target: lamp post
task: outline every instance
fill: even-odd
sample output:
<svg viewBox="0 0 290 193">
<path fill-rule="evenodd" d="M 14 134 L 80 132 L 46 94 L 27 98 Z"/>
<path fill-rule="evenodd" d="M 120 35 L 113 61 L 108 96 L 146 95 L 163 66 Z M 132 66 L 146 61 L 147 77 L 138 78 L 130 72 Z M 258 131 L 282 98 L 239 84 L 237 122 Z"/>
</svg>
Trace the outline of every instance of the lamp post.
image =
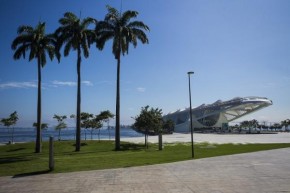
<svg viewBox="0 0 290 193">
<path fill-rule="evenodd" d="M 194 158 L 194 148 L 193 137 L 193 133 L 192 118 L 192 112 L 191 97 L 191 90 L 190 79 L 190 75 L 195 73 L 191 71 L 186 74 L 188 74 L 189 84 L 189 93 L 190 109 L 190 124 L 191 134 L 191 138 L 192 154 L 192 158 Z"/>
</svg>

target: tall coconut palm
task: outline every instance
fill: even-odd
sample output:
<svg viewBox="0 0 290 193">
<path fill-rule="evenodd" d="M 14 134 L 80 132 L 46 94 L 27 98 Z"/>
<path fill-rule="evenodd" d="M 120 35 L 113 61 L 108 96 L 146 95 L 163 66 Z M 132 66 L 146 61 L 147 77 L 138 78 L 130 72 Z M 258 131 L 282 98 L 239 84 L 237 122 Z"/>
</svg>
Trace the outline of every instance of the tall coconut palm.
<svg viewBox="0 0 290 193">
<path fill-rule="evenodd" d="M 96 23 L 95 19 L 88 17 L 81 21 L 77 16 L 70 12 L 66 12 L 63 18 L 60 19 L 59 22 L 61 26 L 57 29 L 55 33 L 58 39 L 57 49 L 59 50 L 64 44 L 64 56 L 68 56 L 71 50 L 77 50 L 77 102 L 76 125 L 76 151 L 80 151 L 81 139 L 81 124 L 80 120 L 81 108 L 81 61 L 82 53 L 85 58 L 89 58 L 89 47 L 92 42 L 94 38 L 94 31 L 88 28 L 90 24 Z"/>
<path fill-rule="evenodd" d="M 108 12 L 105 17 L 104 21 L 99 21 L 96 27 L 97 43 L 97 47 L 102 50 L 104 46 L 107 41 L 113 39 L 113 44 L 112 51 L 117 61 L 117 77 L 116 100 L 116 126 L 115 145 L 115 149 L 118 150 L 120 149 L 120 72 L 121 54 L 128 54 L 129 46 L 131 43 L 135 48 L 137 45 L 137 40 L 139 40 L 144 44 L 149 42 L 147 37 L 144 31 L 149 31 L 149 27 L 140 21 L 129 21 L 132 19 L 137 18 L 138 12 L 129 10 L 123 13 L 118 12 L 114 7 L 107 6 Z"/>
<path fill-rule="evenodd" d="M 38 81 L 37 114 L 37 130 L 35 150 L 36 154 L 41 152 L 41 68 L 45 67 L 46 61 L 46 54 L 48 54 L 49 58 L 52 60 L 55 54 L 59 59 L 59 55 L 55 51 L 55 39 L 53 35 L 45 35 L 45 23 L 39 22 L 37 26 L 34 28 L 30 26 L 20 26 L 18 29 L 18 35 L 12 43 L 12 48 L 15 52 L 13 57 L 16 61 L 22 57 L 25 58 L 27 52 L 29 52 L 29 61 L 34 60 L 32 59 L 37 59 L 38 69 Z"/>
</svg>

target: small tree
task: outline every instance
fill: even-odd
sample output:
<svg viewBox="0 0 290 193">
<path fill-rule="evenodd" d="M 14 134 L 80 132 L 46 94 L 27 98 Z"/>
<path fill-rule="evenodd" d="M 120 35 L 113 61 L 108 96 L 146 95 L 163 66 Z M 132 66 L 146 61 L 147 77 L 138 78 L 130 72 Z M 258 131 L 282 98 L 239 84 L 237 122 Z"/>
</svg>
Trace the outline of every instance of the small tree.
<svg viewBox="0 0 290 193">
<path fill-rule="evenodd" d="M 251 129 L 253 128 L 257 129 L 257 128 L 259 125 L 258 121 L 256 119 L 252 119 L 254 120 L 249 121 L 249 133 L 251 133 Z"/>
<path fill-rule="evenodd" d="M 85 141 L 86 139 L 86 130 L 89 128 L 91 128 L 91 117 L 92 119 L 94 115 L 89 113 L 83 112 L 81 114 L 81 128 L 84 128 L 85 130 Z"/>
<path fill-rule="evenodd" d="M 241 132 L 241 129 L 244 128 L 249 128 L 250 123 L 248 123 L 250 122 L 246 120 L 240 123 L 240 128 L 239 132 Z"/>
<path fill-rule="evenodd" d="M 98 138 L 100 142 L 100 129 L 101 127 L 102 129 L 103 125 L 101 121 L 98 116 L 99 115 L 95 115 L 95 116 L 94 118 L 90 120 L 91 135 L 91 139 L 92 141 L 93 132 L 96 128 L 97 129 L 99 130 L 98 134 Z"/>
<path fill-rule="evenodd" d="M 157 109 L 159 108 L 153 109 L 155 108 L 149 108 L 148 104 L 147 106 L 141 108 L 141 110 L 140 115 L 139 115 L 133 119 L 135 119 L 135 124 L 134 122 L 133 127 L 137 129 L 137 131 L 139 131 L 145 134 L 145 145 L 148 149 L 148 137 L 149 133 L 153 133 L 154 134 L 162 132 L 163 121 L 162 118 L 162 109 Z"/>
<path fill-rule="evenodd" d="M 290 119 L 287 119 L 281 122 L 282 127 L 283 126 L 285 126 L 285 131 L 289 131 L 288 127 L 290 124 Z"/>
<path fill-rule="evenodd" d="M 43 130 L 48 128 L 48 124 L 46 123 L 42 123 L 41 126 L 42 131 Z M 33 128 L 34 126 L 37 130 L 37 124 L 35 121 L 33 124 Z"/>
<path fill-rule="evenodd" d="M 282 127 L 282 125 L 278 123 L 274 123 L 272 126 L 273 130 L 274 128 L 276 132 L 277 129 L 281 129 Z"/>
<path fill-rule="evenodd" d="M 61 139 L 60 134 L 62 129 L 67 128 L 67 124 L 63 121 L 68 117 L 66 115 L 60 116 L 62 115 L 57 115 L 55 114 L 53 118 L 57 120 L 58 121 L 58 125 L 54 128 L 59 131 L 58 140 L 60 141 Z"/>
<path fill-rule="evenodd" d="M 173 122 L 170 118 L 169 120 L 163 121 L 163 133 L 167 133 L 172 134 L 174 130 L 175 125 L 174 120 Z"/>
<path fill-rule="evenodd" d="M 107 122 L 108 124 L 109 138 L 110 138 L 109 122 L 110 117 L 111 118 L 114 118 L 114 114 L 113 114 L 108 110 L 104 111 L 101 111 L 99 115 L 97 115 L 97 119 L 101 122 L 102 126 L 100 128 L 102 127 L 104 122 Z M 100 133 L 100 130 L 99 131 Z"/>
<path fill-rule="evenodd" d="M 6 126 L 8 128 L 8 132 L 10 127 L 10 126 L 15 125 L 18 119 L 18 115 L 16 111 L 15 111 L 7 118 L 5 118 L 1 119 L 1 121 L 5 127 Z M 14 141 L 14 127 L 12 127 L 11 142 L 13 145 Z"/>
</svg>

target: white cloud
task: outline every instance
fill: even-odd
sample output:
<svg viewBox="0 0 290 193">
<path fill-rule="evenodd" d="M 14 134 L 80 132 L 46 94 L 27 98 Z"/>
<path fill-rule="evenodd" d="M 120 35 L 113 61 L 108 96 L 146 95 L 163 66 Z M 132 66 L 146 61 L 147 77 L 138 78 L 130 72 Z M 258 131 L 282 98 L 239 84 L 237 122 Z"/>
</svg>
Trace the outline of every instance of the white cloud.
<svg viewBox="0 0 290 193">
<path fill-rule="evenodd" d="M 0 89 L 4 89 L 19 88 L 25 88 L 23 89 L 32 88 L 38 88 L 37 81 L 32 81 L 30 82 L 14 82 L 0 83 Z M 46 89 L 43 86 L 50 87 L 54 87 L 56 88 L 60 86 L 71 86 L 69 87 L 77 86 L 77 84 L 76 82 L 66 81 L 61 81 L 56 80 L 52 81 L 52 84 L 50 84 L 42 83 L 42 87 L 42 89 Z M 82 81 L 82 85 L 83 84 L 87 86 L 93 86 L 93 83 L 90 81 Z"/>
<path fill-rule="evenodd" d="M 145 92 L 146 90 L 146 88 L 140 87 L 138 87 L 137 90 L 139 92 Z"/>
<path fill-rule="evenodd" d="M 1 83 L 0 85 L 0 89 L 18 88 L 37 88 L 37 83 L 35 82 L 10 82 L 6 83 Z"/>
<path fill-rule="evenodd" d="M 76 82 L 68 81 L 62 81 L 54 80 L 53 82 L 52 80 L 52 85 L 53 83 L 52 87 L 65 86 L 71 86 L 69 87 L 77 86 L 77 83 Z M 82 81 L 82 85 L 83 84 L 87 86 L 93 86 L 93 83 L 90 81 Z"/>
<path fill-rule="evenodd" d="M 90 81 L 82 81 L 82 85 L 83 84 L 87 86 L 93 86 L 93 83 Z"/>
<path fill-rule="evenodd" d="M 64 81 L 59 81 L 55 80 L 51 82 L 53 83 L 52 84 L 55 86 L 76 86 L 77 85 L 76 82 Z"/>
</svg>

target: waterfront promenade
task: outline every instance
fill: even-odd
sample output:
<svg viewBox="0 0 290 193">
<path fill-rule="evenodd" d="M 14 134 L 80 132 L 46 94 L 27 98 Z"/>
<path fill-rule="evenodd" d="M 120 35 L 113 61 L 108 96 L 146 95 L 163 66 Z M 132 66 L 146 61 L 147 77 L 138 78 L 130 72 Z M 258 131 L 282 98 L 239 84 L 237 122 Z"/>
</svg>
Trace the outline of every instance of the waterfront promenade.
<svg viewBox="0 0 290 193">
<path fill-rule="evenodd" d="M 43 193 L 100 193 L 202 193 L 267 193 L 290 192 L 290 148 L 281 149 L 234 155 L 224 156 L 157 165 L 127 168 L 92 171 L 52 174 L 46 174 L 16 177 L 0 177 L 0 193 L 17 193 L 19 192 L 26 193 L 36 192 Z M 255 142 L 262 142 L 268 138 L 272 138 L 271 143 L 275 142 L 274 138 L 285 143 L 290 136 L 288 132 L 283 134 L 251 135 L 245 135 L 245 139 L 249 139 L 242 143 Z M 228 136 L 240 143 L 240 135 L 195 134 L 195 138 L 198 143 L 199 137 L 206 137 L 208 142 L 215 143 Z M 169 138 L 164 135 L 164 141 L 172 139 L 185 142 L 190 134 L 175 134 Z M 148 138 L 153 140 L 154 136 Z M 210 141 L 209 135 L 213 138 Z M 136 138 L 134 142 L 139 142 Z M 229 140 L 223 143 L 229 142 Z M 250 137 L 257 136 L 254 138 Z"/>
<path fill-rule="evenodd" d="M 290 192 L 290 148 L 282 149 L 218 157 L 164 164 L 148 166 L 94 171 L 78 172 L 58 174 L 47 174 L 14 178 L 12 177 L 0 177 L 0 193 L 16 193 L 20 192 L 25 193 L 110 193 L 114 192 L 117 193 L 273 193 Z"/>
</svg>

